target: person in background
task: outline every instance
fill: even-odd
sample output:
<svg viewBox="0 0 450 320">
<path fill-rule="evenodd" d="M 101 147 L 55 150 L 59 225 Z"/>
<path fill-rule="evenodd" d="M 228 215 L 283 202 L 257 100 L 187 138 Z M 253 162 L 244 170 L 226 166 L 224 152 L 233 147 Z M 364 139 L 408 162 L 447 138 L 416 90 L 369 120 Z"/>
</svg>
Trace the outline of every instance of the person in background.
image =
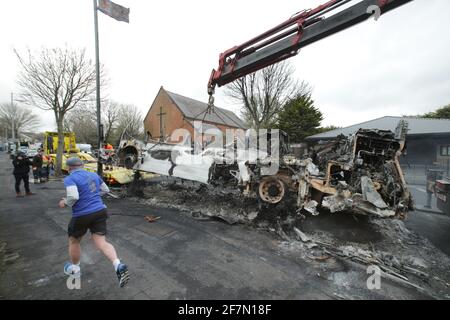
<svg viewBox="0 0 450 320">
<path fill-rule="evenodd" d="M 53 137 L 49 135 L 47 138 L 47 144 L 48 148 L 47 152 L 50 154 L 53 154 L 54 153 L 53 146 Z"/>
<path fill-rule="evenodd" d="M 32 165 L 33 163 L 33 169 L 34 183 L 36 184 L 41 183 L 42 174 L 43 160 L 43 152 L 44 151 L 40 150 L 38 152 L 33 158 Z"/>
<path fill-rule="evenodd" d="M 45 181 L 48 181 L 49 179 L 52 162 L 52 160 L 50 156 L 48 155 L 43 155 L 43 162 L 42 177 L 45 178 Z"/>
<path fill-rule="evenodd" d="M 83 169 L 83 163 L 80 158 L 75 157 L 67 160 L 66 164 L 69 170 L 70 175 L 64 179 L 67 196 L 59 202 L 59 207 L 62 208 L 68 206 L 72 208 L 72 218 L 68 226 L 69 246 L 69 254 L 72 261 L 64 266 L 64 273 L 76 278 L 81 276 L 80 260 L 81 254 L 81 241 L 83 237 L 89 229 L 92 235 L 92 239 L 97 247 L 112 263 L 118 278 L 120 287 L 124 287 L 129 282 L 129 276 L 128 267 L 119 260 L 115 249 L 113 245 L 106 241 L 107 226 L 106 222 L 108 218 L 107 209 L 102 200 L 101 196 L 109 192 L 109 188 L 96 173 L 92 173 Z"/>
<path fill-rule="evenodd" d="M 111 144 L 107 143 L 106 143 L 104 147 L 106 150 L 114 150 L 114 148 Z"/>
<path fill-rule="evenodd" d="M 30 191 L 29 182 L 29 176 L 30 166 L 32 166 L 32 163 L 26 156 L 23 152 L 19 152 L 12 162 L 14 167 L 13 175 L 15 176 L 15 189 L 17 197 L 24 197 L 20 190 L 20 185 L 22 180 L 23 180 L 26 193 L 27 196 L 30 196 L 34 194 Z"/>
<path fill-rule="evenodd" d="M 106 171 L 111 170 L 113 170 L 113 165 L 114 149 L 112 145 L 108 143 L 107 143 L 105 144 L 104 144 L 102 149 L 100 150 L 101 154 L 101 162 L 105 165 L 105 169 Z"/>
<path fill-rule="evenodd" d="M 54 176 L 55 172 L 54 162 L 53 161 L 53 157 L 52 159 L 49 155 L 48 157 L 49 165 L 49 174 L 50 176 Z"/>
</svg>

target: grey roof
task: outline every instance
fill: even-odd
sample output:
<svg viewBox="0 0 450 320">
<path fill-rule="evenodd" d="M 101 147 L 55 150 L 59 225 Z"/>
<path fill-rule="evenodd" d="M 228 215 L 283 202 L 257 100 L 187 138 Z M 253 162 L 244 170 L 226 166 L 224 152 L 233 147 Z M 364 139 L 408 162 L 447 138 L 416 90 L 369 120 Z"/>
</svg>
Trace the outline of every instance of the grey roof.
<svg viewBox="0 0 450 320">
<path fill-rule="evenodd" d="M 338 135 L 342 134 L 346 136 L 353 134 L 360 129 L 369 129 L 390 130 L 394 132 L 400 120 L 404 120 L 408 122 L 409 126 L 408 136 L 417 135 L 435 134 L 450 133 L 450 120 L 444 119 L 428 119 L 412 117 L 400 117 L 387 116 L 380 118 L 358 124 L 344 128 L 338 129 L 308 137 L 306 140 L 324 140 L 336 138 Z"/>
<path fill-rule="evenodd" d="M 214 108 L 212 113 L 207 113 L 208 104 L 183 96 L 172 92 L 166 91 L 167 93 L 173 101 L 179 108 L 185 117 L 191 120 L 196 120 L 208 122 L 225 125 L 230 127 L 246 129 L 244 122 L 233 112 L 222 108 L 216 107 Z"/>
</svg>

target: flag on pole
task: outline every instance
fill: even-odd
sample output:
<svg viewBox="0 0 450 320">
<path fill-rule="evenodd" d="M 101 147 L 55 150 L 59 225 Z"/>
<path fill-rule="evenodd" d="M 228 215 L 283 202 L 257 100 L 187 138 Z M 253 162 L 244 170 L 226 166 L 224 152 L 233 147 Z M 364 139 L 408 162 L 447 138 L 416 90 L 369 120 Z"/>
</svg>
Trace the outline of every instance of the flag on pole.
<svg viewBox="0 0 450 320">
<path fill-rule="evenodd" d="M 129 17 L 130 9 L 119 5 L 109 0 L 99 0 L 98 10 L 114 19 L 128 23 L 129 23 Z"/>
</svg>

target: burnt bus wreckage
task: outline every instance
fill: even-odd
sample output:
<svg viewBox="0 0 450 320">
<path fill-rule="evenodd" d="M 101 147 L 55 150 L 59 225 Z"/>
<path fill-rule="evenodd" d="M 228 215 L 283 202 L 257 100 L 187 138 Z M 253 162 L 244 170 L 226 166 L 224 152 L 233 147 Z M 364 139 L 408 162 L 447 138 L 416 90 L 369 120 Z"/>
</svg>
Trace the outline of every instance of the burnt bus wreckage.
<svg viewBox="0 0 450 320">
<path fill-rule="evenodd" d="M 269 138 L 269 152 L 262 152 L 249 146 L 247 141 L 245 150 L 239 148 L 236 143 L 220 148 L 208 147 L 195 155 L 192 148 L 183 145 L 155 142 L 122 141 L 119 156 L 123 164 L 138 171 L 147 172 L 208 184 L 218 188 L 228 188 L 239 189 L 244 197 L 258 198 L 262 204 L 275 207 L 288 201 L 297 207 L 297 212 L 306 211 L 313 215 L 319 214 L 319 209 L 327 209 L 333 213 L 345 212 L 382 217 L 405 218 L 408 211 L 413 209 L 413 203 L 398 160 L 405 147 L 407 123 L 401 120 L 395 132 L 379 130 L 361 130 L 349 137 L 340 136 L 334 141 L 317 145 L 311 149 L 310 158 L 296 158 L 289 153 L 284 135 L 275 143 Z"/>
<path fill-rule="evenodd" d="M 400 121 L 395 132 L 380 130 L 368 130 L 360 129 L 356 134 L 349 138 L 341 136 L 329 144 L 317 146 L 313 155 L 319 168 L 325 172 L 325 179 L 309 178 L 308 183 L 312 188 L 312 194 L 319 193 L 316 197 L 321 206 L 335 212 L 350 210 L 352 212 L 383 217 L 395 217 L 404 218 L 409 211 L 414 209 L 412 197 L 407 187 L 402 170 L 400 166 L 399 159 L 405 148 L 408 125 L 406 121 Z"/>
</svg>

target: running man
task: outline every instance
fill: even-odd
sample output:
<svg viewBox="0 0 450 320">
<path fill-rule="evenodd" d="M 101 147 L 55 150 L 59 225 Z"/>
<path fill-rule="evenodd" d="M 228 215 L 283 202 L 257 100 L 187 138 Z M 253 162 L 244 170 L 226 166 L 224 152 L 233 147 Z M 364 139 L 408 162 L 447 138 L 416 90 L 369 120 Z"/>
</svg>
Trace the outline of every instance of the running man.
<svg viewBox="0 0 450 320">
<path fill-rule="evenodd" d="M 81 274 L 80 264 L 81 252 L 80 242 L 89 229 L 92 235 L 92 239 L 99 250 L 112 262 L 118 278 L 120 287 L 124 287 L 129 282 L 129 276 L 128 267 L 118 259 L 116 251 L 112 245 L 106 241 L 107 226 L 106 221 L 108 217 L 106 207 L 101 198 L 101 196 L 109 192 L 109 188 L 97 174 L 88 172 L 83 169 L 83 162 L 78 158 L 69 158 L 66 163 L 70 174 L 64 181 L 66 189 L 67 197 L 60 201 L 59 206 L 61 208 L 68 206 L 72 208 L 73 216 L 68 226 L 69 244 L 69 254 L 71 259 L 71 263 L 67 263 L 64 268 L 64 273 L 78 278 Z"/>
</svg>

